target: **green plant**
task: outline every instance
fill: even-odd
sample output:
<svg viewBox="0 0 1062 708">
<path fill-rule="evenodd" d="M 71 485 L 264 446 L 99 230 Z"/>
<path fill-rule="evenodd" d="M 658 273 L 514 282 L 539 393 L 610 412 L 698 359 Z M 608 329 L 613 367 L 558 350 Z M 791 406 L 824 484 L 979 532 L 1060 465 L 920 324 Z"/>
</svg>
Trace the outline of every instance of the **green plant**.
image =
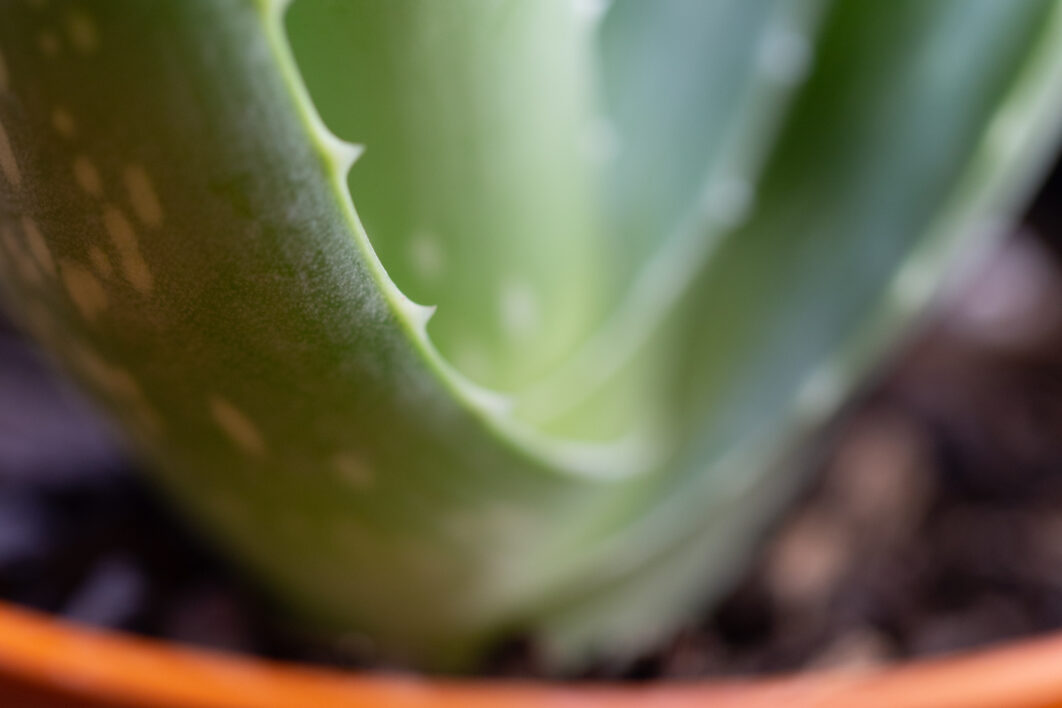
<svg viewBox="0 0 1062 708">
<path fill-rule="evenodd" d="M 321 628 L 365 631 L 385 652 L 437 668 L 465 668 L 490 641 L 510 630 L 532 631 L 554 663 L 576 663 L 591 654 L 633 652 L 672 627 L 725 583 L 775 509 L 799 483 L 800 445 L 930 295 L 943 262 L 1001 228 L 1050 157 L 1062 98 L 1062 5 L 1054 0 L 616 0 L 611 4 L 565 0 L 297 0 L 38 2 L 0 4 L 0 263 L 9 301 L 30 331 L 124 423 L 168 490 L 232 552 Z"/>
</svg>

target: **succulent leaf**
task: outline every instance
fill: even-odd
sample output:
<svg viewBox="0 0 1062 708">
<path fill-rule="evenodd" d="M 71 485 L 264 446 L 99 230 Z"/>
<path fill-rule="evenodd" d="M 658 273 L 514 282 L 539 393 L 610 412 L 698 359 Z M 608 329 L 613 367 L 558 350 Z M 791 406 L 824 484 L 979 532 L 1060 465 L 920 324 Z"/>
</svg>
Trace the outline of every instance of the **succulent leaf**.
<svg viewBox="0 0 1062 708">
<path fill-rule="evenodd" d="M 551 0 L 184 1 L 12 2 L 0 6 L 0 285 L 27 328 L 126 425 L 165 488 L 244 563 L 323 629 L 365 631 L 388 653 L 437 668 L 464 668 L 488 642 L 510 629 L 533 631 L 556 662 L 576 663 L 592 653 L 637 651 L 726 584 L 758 530 L 797 484 L 802 442 L 927 300 L 943 263 L 1004 225 L 1052 154 L 1062 96 L 1062 4 L 1054 0 L 750 0 L 616 0 L 609 5 Z"/>
</svg>

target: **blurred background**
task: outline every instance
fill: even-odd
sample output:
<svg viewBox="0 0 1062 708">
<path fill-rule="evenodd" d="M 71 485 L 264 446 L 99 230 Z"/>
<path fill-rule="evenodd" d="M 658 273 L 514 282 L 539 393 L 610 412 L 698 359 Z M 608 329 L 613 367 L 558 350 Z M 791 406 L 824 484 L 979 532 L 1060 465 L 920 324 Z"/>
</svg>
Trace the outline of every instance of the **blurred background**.
<svg viewBox="0 0 1062 708">
<path fill-rule="evenodd" d="M 869 663 L 976 646 L 1062 627 L 1062 217 L 1062 170 L 1056 170 L 1019 229 L 996 251 L 970 254 L 949 282 L 925 325 L 831 427 L 811 486 L 763 540 L 752 568 L 729 595 L 667 645 L 631 663 L 593 668 L 593 677 L 628 677 L 712 675 Z M 371 660 L 372 648 L 360 637 L 349 637 L 345 646 L 321 645 L 288 629 L 269 605 L 167 509 L 140 477 L 119 439 L 74 390 L 53 374 L 36 349 L 0 315 L 0 598 L 84 622 L 214 647 L 337 664 Z M 490 671 L 502 674 L 535 673 L 535 649 L 516 639 L 496 652 Z"/>
</svg>

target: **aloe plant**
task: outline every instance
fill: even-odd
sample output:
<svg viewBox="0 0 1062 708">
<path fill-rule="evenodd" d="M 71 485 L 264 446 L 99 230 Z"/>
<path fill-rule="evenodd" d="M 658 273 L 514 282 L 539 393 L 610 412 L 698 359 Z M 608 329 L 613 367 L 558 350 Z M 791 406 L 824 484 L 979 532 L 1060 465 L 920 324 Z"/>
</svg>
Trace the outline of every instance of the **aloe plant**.
<svg viewBox="0 0 1062 708">
<path fill-rule="evenodd" d="M 1001 231 L 1051 157 L 1062 100 L 1062 4 L 1053 0 L 582 0 L 184 0 L 180 2 L 5 0 L 0 7 L 0 269 L 11 312 L 122 423 L 166 490 L 234 555 L 317 629 L 365 632 L 385 654 L 441 669 L 467 668 L 492 641 L 511 632 L 531 633 L 555 666 L 639 650 L 676 626 L 726 585 L 777 508 L 798 485 L 803 443 L 927 301 L 948 258 Z"/>
</svg>

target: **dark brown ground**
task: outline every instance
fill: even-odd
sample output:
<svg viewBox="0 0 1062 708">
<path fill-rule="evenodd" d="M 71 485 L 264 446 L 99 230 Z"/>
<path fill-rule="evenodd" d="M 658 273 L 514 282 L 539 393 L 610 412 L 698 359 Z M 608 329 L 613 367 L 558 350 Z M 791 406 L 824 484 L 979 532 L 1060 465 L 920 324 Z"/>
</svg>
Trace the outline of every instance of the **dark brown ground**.
<svg viewBox="0 0 1062 708">
<path fill-rule="evenodd" d="M 1054 203 L 1062 194 L 1062 178 L 1056 177 L 1030 214 L 1030 228 L 952 287 L 929 326 L 836 425 L 836 439 L 814 483 L 765 540 L 750 573 L 717 607 L 662 648 L 632 663 L 596 667 L 588 676 L 638 678 L 749 673 L 890 660 L 976 646 L 1062 627 L 1062 272 L 1055 257 L 1062 230 Z M 342 649 L 296 638 L 250 590 L 173 517 L 131 470 L 106 431 L 79 400 L 49 376 L 28 345 L 0 322 L 0 597 L 85 622 L 274 657 L 344 663 Z M 534 674 L 534 650 L 515 644 L 494 656 L 489 674 Z"/>
</svg>

